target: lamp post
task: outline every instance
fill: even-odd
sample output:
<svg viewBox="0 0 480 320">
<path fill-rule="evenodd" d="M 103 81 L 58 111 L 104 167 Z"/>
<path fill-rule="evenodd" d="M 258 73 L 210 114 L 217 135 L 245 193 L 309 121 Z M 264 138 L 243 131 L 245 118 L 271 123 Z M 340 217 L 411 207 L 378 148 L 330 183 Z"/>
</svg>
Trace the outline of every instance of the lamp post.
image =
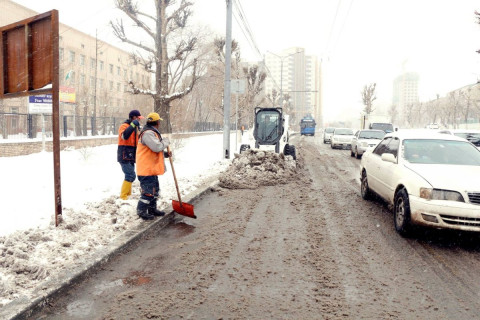
<svg viewBox="0 0 480 320">
<path fill-rule="evenodd" d="M 280 87 L 280 99 L 281 107 L 283 107 L 283 65 L 284 59 L 285 59 L 298 53 L 300 53 L 304 51 L 302 50 L 303 51 L 298 51 L 291 54 L 285 56 L 281 56 L 269 51 L 266 51 L 269 53 L 279 58 L 281 62 L 281 66 Z"/>
</svg>

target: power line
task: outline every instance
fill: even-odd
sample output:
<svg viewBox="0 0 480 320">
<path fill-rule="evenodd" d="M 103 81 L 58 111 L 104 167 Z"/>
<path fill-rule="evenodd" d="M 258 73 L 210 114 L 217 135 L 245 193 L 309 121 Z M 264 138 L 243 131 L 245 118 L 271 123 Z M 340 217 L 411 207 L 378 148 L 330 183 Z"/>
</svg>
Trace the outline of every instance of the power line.
<svg viewBox="0 0 480 320">
<path fill-rule="evenodd" d="M 339 33 L 337 37 L 333 47 L 332 49 L 332 53 L 334 52 L 337 46 L 338 42 L 341 37 L 343 31 L 350 12 L 350 10 L 354 1 L 355 0 L 351 0 L 350 4 L 347 10 L 347 14 L 346 15 Z"/>
<path fill-rule="evenodd" d="M 333 22 L 332 23 L 332 27 L 331 25 L 329 36 L 326 47 L 325 48 L 325 53 L 329 54 L 328 53 L 327 49 L 329 49 L 330 43 L 334 29 L 335 25 L 339 10 L 342 0 L 339 0 L 337 4 L 336 12 L 334 18 Z"/>
<path fill-rule="evenodd" d="M 260 58 L 260 60 L 264 61 L 263 57 L 259 49 L 252 31 L 249 24 L 242 6 L 240 0 L 234 0 L 233 3 L 236 10 L 234 13 L 234 17 L 239 27 L 245 38 L 251 47 L 256 53 Z M 268 67 L 267 67 L 265 63 L 263 65 L 267 73 L 272 80 L 276 88 L 280 90 L 280 88 Z"/>
</svg>

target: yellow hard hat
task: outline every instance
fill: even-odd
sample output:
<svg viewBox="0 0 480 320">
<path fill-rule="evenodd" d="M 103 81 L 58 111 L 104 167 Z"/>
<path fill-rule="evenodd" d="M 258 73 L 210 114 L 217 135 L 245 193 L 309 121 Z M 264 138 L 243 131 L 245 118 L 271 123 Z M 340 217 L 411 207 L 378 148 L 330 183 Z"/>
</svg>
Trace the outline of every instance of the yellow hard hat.
<svg viewBox="0 0 480 320">
<path fill-rule="evenodd" d="M 147 115 L 147 122 L 155 122 L 153 121 L 163 120 L 159 115 L 158 113 L 152 112 Z"/>
</svg>

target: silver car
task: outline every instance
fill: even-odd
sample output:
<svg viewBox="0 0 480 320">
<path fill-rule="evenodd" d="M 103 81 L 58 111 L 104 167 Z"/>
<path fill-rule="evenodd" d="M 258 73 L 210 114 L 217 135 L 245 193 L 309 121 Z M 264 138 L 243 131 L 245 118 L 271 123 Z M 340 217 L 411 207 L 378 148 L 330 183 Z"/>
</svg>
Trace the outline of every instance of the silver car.
<svg viewBox="0 0 480 320">
<path fill-rule="evenodd" d="M 332 133 L 331 140 L 331 147 L 332 149 L 337 148 L 350 148 L 352 139 L 354 136 L 353 130 L 349 128 L 335 128 L 334 132 Z"/>
<path fill-rule="evenodd" d="M 331 136 L 335 128 L 331 127 L 328 127 L 324 129 L 323 136 L 323 143 L 327 144 L 326 143 L 331 141 Z"/>
<path fill-rule="evenodd" d="M 369 148 L 375 147 L 378 143 L 382 140 L 386 133 L 382 130 L 364 129 L 366 130 L 361 130 L 357 131 L 352 141 L 351 146 L 351 157 L 355 156 L 358 159 L 360 159 L 364 152 Z"/>
</svg>

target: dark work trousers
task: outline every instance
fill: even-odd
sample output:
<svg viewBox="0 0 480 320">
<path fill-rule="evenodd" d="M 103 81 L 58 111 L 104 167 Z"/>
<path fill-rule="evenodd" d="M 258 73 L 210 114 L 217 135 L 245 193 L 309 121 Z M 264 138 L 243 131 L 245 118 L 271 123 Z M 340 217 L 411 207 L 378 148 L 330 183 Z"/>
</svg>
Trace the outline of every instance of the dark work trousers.
<svg viewBox="0 0 480 320">
<path fill-rule="evenodd" d="M 128 181 L 129 182 L 134 182 L 136 177 L 135 170 L 135 164 L 132 162 L 120 162 L 121 167 L 123 172 L 124 172 L 125 176 L 124 180 Z"/>
<path fill-rule="evenodd" d="M 141 195 L 140 199 L 146 200 L 149 202 L 154 199 L 158 198 L 160 190 L 158 176 L 138 176 L 138 179 L 140 183 L 141 191 Z"/>
</svg>

